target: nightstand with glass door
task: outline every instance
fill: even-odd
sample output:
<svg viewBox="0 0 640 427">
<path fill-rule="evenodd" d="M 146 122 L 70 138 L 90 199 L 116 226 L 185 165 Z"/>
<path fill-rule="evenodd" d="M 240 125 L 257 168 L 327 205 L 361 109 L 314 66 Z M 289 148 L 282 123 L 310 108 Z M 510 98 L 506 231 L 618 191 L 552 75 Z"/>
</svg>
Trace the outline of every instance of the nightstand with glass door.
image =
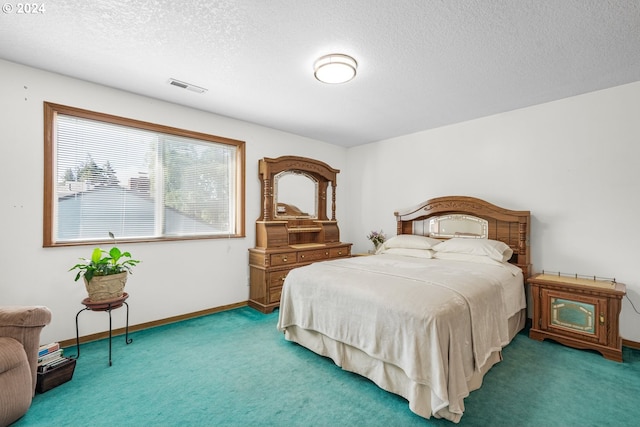
<svg viewBox="0 0 640 427">
<path fill-rule="evenodd" d="M 527 279 L 530 285 L 533 302 L 533 320 L 529 335 L 533 339 L 541 341 L 548 338 L 568 346 L 580 349 L 590 349 L 600 352 L 606 359 L 622 362 L 622 339 L 619 334 L 619 317 L 622 305 L 622 299 L 626 292 L 626 286 L 615 281 L 583 276 L 544 272 Z"/>
</svg>

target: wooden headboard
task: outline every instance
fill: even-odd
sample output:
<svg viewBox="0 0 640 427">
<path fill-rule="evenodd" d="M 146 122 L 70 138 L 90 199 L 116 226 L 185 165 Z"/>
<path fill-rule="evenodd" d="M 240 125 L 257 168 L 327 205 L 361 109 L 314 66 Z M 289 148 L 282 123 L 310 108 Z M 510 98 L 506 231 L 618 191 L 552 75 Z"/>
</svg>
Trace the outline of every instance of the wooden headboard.
<svg viewBox="0 0 640 427">
<path fill-rule="evenodd" d="M 431 199 L 416 206 L 394 213 L 397 221 L 397 234 L 428 234 L 428 230 L 424 231 L 416 231 L 415 223 L 424 221 L 430 218 L 445 215 L 455 215 L 459 214 L 472 216 L 486 220 L 488 224 L 487 238 L 504 242 L 513 249 L 514 254 L 510 261 L 522 269 L 525 278 L 529 277 L 531 270 L 529 250 L 530 218 L 530 211 L 516 211 L 502 208 L 480 199 L 472 197 L 460 196 L 447 196 Z"/>
</svg>

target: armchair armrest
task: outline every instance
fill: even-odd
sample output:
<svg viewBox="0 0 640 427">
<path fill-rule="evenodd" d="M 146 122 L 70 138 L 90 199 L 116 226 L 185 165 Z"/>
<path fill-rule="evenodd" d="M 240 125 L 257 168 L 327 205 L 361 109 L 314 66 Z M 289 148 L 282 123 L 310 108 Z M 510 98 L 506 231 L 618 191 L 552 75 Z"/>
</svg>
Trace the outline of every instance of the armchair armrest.
<svg viewBox="0 0 640 427">
<path fill-rule="evenodd" d="M 13 338 L 21 343 L 25 350 L 32 372 L 33 390 L 35 390 L 37 379 L 37 367 L 38 351 L 40 344 L 40 335 L 42 328 L 50 323 L 52 315 L 50 310 L 46 307 L 42 306 L 0 306 L 0 336 Z"/>
<path fill-rule="evenodd" d="M 17 327 L 21 328 L 28 327 L 43 327 L 49 324 L 51 320 L 51 312 L 47 307 L 41 306 L 0 306 L 0 327 Z"/>
</svg>

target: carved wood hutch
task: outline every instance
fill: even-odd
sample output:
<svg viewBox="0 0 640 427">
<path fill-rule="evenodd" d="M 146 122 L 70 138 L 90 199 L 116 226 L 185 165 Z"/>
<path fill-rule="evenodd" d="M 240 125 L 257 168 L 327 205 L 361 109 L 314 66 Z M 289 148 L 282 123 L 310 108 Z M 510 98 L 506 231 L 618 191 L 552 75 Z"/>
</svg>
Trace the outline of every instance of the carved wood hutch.
<svg viewBox="0 0 640 427">
<path fill-rule="evenodd" d="M 340 242 L 340 233 L 335 215 L 336 185 L 336 178 L 339 171 L 318 160 L 295 156 L 283 156 L 276 158 L 264 158 L 259 161 L 259 177 L 261 181 L 262 199 L 262 211 L 256 223 L 256 247 L 249 249 L 250 283 L 250 293 L 248 305 L 265 313 L 271 312 L 279 305 L 282 286 L 288 272 L 294 268 L 315 262 L 351 256 L 351 243 Z"/>
</svg>

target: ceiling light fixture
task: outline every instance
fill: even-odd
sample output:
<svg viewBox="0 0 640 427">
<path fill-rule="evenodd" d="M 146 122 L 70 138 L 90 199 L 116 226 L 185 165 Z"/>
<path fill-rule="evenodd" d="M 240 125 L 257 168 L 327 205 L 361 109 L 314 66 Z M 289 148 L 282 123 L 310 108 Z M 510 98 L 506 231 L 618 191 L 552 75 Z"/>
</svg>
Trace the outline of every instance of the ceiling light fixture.
<svg viewBox="0 0 640 427">
<path fill-rule="evenodd" d="M 341 54 L 330 54 L 321 57 L 314 62 L 314 75 L 316 79 L 324 83 L 333 84 L 338 84 L 347 82 L 351 80 L 355 77 L 357 68 L 357 63 L 355 59 L 347 55 Z"/>
</svg>

